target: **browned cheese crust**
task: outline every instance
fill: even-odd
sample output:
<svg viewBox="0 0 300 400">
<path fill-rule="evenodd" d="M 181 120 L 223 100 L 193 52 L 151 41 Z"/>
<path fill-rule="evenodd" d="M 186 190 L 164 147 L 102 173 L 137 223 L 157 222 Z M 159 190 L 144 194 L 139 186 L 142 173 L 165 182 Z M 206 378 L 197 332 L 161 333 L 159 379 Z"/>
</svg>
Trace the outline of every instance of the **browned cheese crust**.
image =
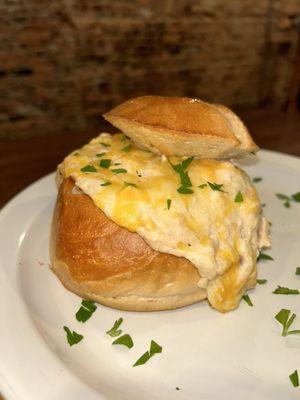
<svg viewBox="0 0 300 400">
<path fill-rule="evenodd" d="M 53 270 L 66 288 L 84 298 L 98 302 L 108 306 L 124 310 L 147 311 L 174 309 L 200 301 L 206 297 L 206 291 L 197 286 L 200 277 L 198 271 L 188 260 L 171 255 L 154 251 L 139 235 L 119 226 L 109 219 L 105 215 L 92 201 L 89 197 L 76 188 L 72 179 L 68 178 L 61 183 L 53 218 L 50 248 L 51 261 Z"/>
<path fill-rule="evenodd" d="M 258 149 L 244 124 L 234 112 L 221 105 L 207 103 L 198 99 L 191 99 L 184 97 L 145 96 L 132 99 L 123 103 L 104 115 L 104 118 L 127 135 L 139 146 L 158 154 L 204 158 L 223 159 L 240 156 Z"/>
</svg>

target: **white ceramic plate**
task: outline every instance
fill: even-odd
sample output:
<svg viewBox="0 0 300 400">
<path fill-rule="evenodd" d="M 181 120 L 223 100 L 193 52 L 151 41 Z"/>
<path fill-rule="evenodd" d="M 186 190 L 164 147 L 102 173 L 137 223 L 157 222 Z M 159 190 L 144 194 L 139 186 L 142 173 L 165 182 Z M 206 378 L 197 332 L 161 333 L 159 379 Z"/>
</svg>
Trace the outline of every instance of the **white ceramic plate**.
<svg viewBox="0 0 300 400">
<path fill-rule="evenodd" d="M 300 399 L 300 388 L 293 388 L 288 377 L 296 368 L 300 372 L 300 336 L 290 336 L 285 338 L 280 335 L 280 327 L 273 317 L 282 308 L 288 308 L 300 315 L 300 296 L 273 295 L 272 291 L 279 285 L 300 289 L 300 279 L 295 276 L 295 268 L 300 265 L 300 204 L 293 203 L 290 209 L 283 207 L 282 202 L 275 197 L 276 192 L 291 194 L 300 190 L 300 159 L 263 150 L 258 157 L 244 163 L 243 167 L 250 175 L 263 177 L 263 181 L 256 184 L 262 200 L 266 203 L 265 214 L 272 223 L 272 248 L 269 252 L 276 261 L 259 262 L 258 277 L 269 279 L 265 286 L 258 286 L 249 294 L 254 304 L 251 308 L 243 301 L 238 310 L 223 315 L 213 310 L 204 302 L 175 311 L 146 313 L 122 312 L 99 305 L 94 315 L 84 324 L 77 322 L 74 316 L 82 300 L 65 289 L 49 269 L 48 245 L 49 227 L 56 194 L 53 174 L 49 175 L 30 186 L 13 199 L 0 213 L 0 389 L 7 400 L 47 399 L 51 400 L 114 399 L 147 399 L 264 400 Z M 122 328 L 132 336 L 135 346 L 131 349 L 111 345 L 112 340 L 104 333 L 112 326 L 114 321 L 121 316 L 125 319 Z M 153 358 L 143 366 L 132 368 L 132 364 L 148 349 L 152 338 L 163 346 L 163 352 Z M 84 335 L 82 342 L 72 347 L 67 344 L 63 324 Z M 296 318 L 293 326 L 300 329 L 300 318 Z"/>
</svg>

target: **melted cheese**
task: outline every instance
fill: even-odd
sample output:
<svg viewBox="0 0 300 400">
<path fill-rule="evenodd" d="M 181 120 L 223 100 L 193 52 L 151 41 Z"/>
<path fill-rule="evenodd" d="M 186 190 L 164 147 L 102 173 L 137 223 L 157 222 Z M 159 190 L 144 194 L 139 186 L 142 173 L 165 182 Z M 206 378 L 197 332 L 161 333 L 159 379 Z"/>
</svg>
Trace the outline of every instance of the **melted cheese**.
<svg viewBox="0 0 300 400">
<path fill-rule="evenodd" d="M 176 190 L 181 186 L 179 174 L 170 166 L 170 160 L 174 164 L 184 161 L 173 156 L 169 161 L 166 157 L 156 155 L 138 148 L 121 134 L 111 135 L 103 133 L 81 149 L 66 158 L 60 168 L 65 177 L 72 177 L 79 188 L 91 197 L 94 202 L 111 220 L 132 232 L 137 232 L 155 250 L 186 258 L 192 262 L 200 273 L 199 287 L 207 287 L 208 299 L 213 306 L 221 311 L 226 311 L 236 307 L 247 286 L 247 282 L 254 268 L 258 250 L 258 226 L 261 210 L 256 191 L 245 174 L 231 163 L 212 160 L 193 160 L 187 169 L 192 185 L 193 194 L 181 194 Z M 207 182 L 222 184 L 222 191 L 212 190 Z M 112 161 L 109 168 L 100 167 L 101 159 L 108 159 Z M 97 172 L 83 172 L 82 169 L 88 165 L 94 166 Z M 238 203 L 234 201 L 238 192 L 242 193 L 244 202 Z M 167 199 L 172 201 L 169 209 L 167 205 Z M 130 151 L 123 151 L 130 144 Z M 202 188 L 198 187 L 203 184 L 207 185 Z M 107 181 L 111 184 L 103 186 Z"/>
</svg>

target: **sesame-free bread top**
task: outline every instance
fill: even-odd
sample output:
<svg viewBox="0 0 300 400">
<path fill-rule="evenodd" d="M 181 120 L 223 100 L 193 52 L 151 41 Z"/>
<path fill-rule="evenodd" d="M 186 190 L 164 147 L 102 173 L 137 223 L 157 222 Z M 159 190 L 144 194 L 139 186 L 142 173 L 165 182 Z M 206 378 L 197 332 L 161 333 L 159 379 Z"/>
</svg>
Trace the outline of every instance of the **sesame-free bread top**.
<svg viewBox="0 0 300 400">
<path fill-rule="evenodd" d="M 236 114 L 225 106 L 207 103 L 198 99 L 192 99 L 185 97 L 144 96 L 128 100 L 104 115 L 104 118 L 133 140 L 137 145 L 154 153 L 169 156 L 193 156 L 199 158 L 227 159 L 234 157 L 239 157 L 247 153 L 258 150 L 246 127 Z"/>
</svg>

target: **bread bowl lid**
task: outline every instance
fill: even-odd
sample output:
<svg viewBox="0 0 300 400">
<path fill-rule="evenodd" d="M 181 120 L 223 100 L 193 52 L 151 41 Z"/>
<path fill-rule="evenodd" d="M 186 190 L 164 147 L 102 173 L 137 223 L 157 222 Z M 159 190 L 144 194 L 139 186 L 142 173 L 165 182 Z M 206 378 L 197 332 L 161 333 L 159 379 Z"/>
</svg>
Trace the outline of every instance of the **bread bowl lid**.
<svg viewBox="0 0 300 400">
<path fill-rule="evenodd" d="M 198 99 L 183 97 L 143 96 L 126 101 L 103 115 L 105 119 L 120 130 L 140 147 L 157 154 L 163 154 L 167 156 L 172 156 L 223 159 L 243 156 L 251 152 L 256 152 L 258 148 L 241 119 L 230 109 L 222 105 L 208 103 Z"/>
</svg>

